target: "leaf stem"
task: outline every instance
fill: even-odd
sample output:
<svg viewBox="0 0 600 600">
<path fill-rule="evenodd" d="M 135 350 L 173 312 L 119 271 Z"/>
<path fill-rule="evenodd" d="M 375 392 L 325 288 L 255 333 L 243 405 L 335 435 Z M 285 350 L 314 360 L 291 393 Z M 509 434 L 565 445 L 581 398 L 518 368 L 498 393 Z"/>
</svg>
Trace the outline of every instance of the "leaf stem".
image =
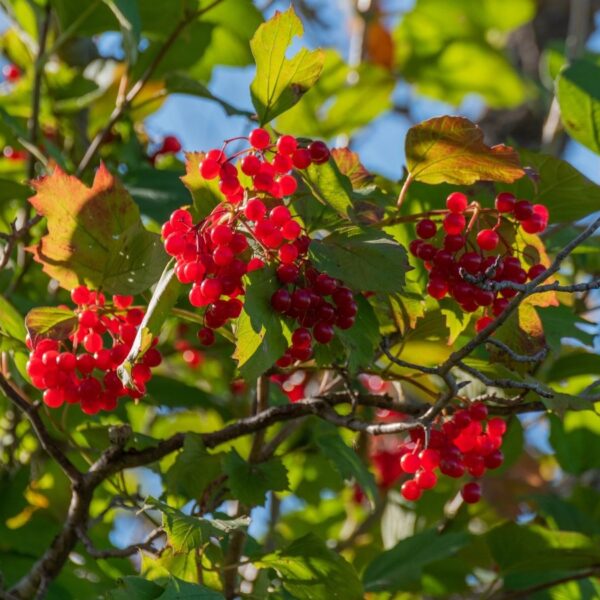
<svg viewBox="0 0 600 600">
<path fill-rule="evenodd" d="M 412 174 L 408 173 L 406 180 L 404 182 L 397 200 L 397 208 L 399 209 L 401 208 L 407 193 L 409 187 L 413 180 Z"/>
</svg>

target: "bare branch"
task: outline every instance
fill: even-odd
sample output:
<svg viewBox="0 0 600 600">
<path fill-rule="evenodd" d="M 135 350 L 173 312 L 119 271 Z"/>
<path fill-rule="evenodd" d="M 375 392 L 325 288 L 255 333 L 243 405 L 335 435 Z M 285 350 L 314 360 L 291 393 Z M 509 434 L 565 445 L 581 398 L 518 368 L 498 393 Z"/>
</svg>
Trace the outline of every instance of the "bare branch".
<svg viewBox="0 0 600 600">
<path fill-rule="evenodd" d="M 100 550 L 95 547 L 92 541 L 87 534 L 84 527 L 78 527 L 77 532 L 79 538 L 90 555 L 95 558 L 127 558 L 138 552 L 142 551 L 157 555 L 160 553 L 154 546 L 154 541 L 166 533 L 162 527 L 156 528 L 149 533 L 143 541 L 123 548 L 113 548 L 104 550 Z"/>
<path fill-rule="evenodd" d="M 531 355 L 520 354 L 511 349 L 508 345 L 494 338 L 489 338 L 486 343 L 490 344 L 495 346 L 507 354 L 513 361 L 526 363 L 533 362 L 537 363 L 545 359 L 549 351 L 547 347 L 543 348 L 536 353 Z"/>
</svg>

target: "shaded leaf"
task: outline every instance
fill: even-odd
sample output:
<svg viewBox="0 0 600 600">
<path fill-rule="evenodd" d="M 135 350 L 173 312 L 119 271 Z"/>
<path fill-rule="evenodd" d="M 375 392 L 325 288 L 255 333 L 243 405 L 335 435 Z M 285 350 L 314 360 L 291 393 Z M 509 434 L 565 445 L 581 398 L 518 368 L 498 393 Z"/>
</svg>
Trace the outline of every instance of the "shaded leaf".
<svg viewBox="0 0 600 600">
<path fill-rule="evenodd" d="M 70 309 L 53 307 L 39 307 L 31 310 L 25 317 L 25 326 L 33 342 L 39 337 L 46 337 L 59 340 L 67 339 L 75 330 L 78 324 L 77 316 Z"/>
<path fill-rule="evenodd" d="M 165 589 L 159 585 L 142 577 L 128 576 L 119 580 L 116 588 L 108 592 L 107 596 L 109 600 L 155 600 L 162 595 Z"/>
<path fill-rule="evenodd" d="M 279 286 L 274 270 L 270 267 L 266 267 L 246 275 L 246 292 L 244 306 L 236 327 L 236 348 L 233 356 L 238 362 L 238 367 L 247 381 L 253 381 L 260 375 L 273 365 L 276 360 L 281 357 L 287 347 L 287 341 L 283 332 L 281 320 L 270 304 L 270 298 Z"/>
<path fill-rule="evenodd" d="M 482 180 L 500 181 L 509 183 L 523 177 L 525 173 L 520 164 L 518 155 L 515 150 L 504 145 L 488 146 L 484 143 L 483 131 L 475 124 L 463 117 L 444 116 L 430 119 L 410 128 L 405 141 L 406 159 L 407 168 L 413 179 L 431 184 L 448 183 L 460 185 L 469 185 Z"/>
<path fill-rule="evenodd" d="M 363 600 L 362 586 L 352 566 L 343 558 L 328 548 L 323 541 L 313 534 L 309 534 L 293 542 L 286 548 L 277 552 L 262 557 L 258 563 L 262 566 L 275 568 L 282 580 L 284 588 L 297 600 Z"/>
<path fill-rule="evenodd" d="M 579 475 L 590 469 L 600 468 L 600 416 L 589 412 L 567 411 L 562 420 L 555 416 L 550 417 L 551 428 L 550 437 L 550 442 L 555 451 L 555 455 L 561 468 L 567 472 L 575 475 Z"/>
<path fill-rule="evenodd" d="M 36 210 L 47 218 L 48 232 L 31 251 L 36 261 L 41 263 L 45 272 L 59 282 L 62 287 L 70 289 L 81 283 L 93 288 L 116 294 L 135 294 L 148 289 L 158 278 L 167 260 L 159 236 L 146 230 L 142 224 L 138 208 L 120 183 L 101 165 L 95 176 L 93 186 L 89 188 L 76 178 L 57 168 L 52 175 L 36 180 L 32 184 L 38 193 L 29 200 Z"/>
<path fill-rule="evenodd" d="M 163 594 L 159 596 L 157 600 L 224 600 L 225 597 L 220 593 L 204 586 L 182 580 L 175 577 L 171 577 L 166 586 Z"/>
<path fill-rule="evenodd" d="M 310 246 L 310 256 L 316 267 L 334 277 L 341 279 L 346 284 L 355 289 L 391 293 L 402 289 L 405 282 L 405 273 L 410 270 L 405 249 L 392 238 L 379 230 L 362 229 L 357 227 L 346 227 L 337 230 L 321 240 L 313 240 Z"/>
<path fill-rule="evenodd" d="M 249 506 L 264 504 L 266 493 L 270 491 L 282 491 L 288 489 L 287 471 L 280 459 L 272 459 L 266 462 L 256 463 L 250 463 L 241 458 L 236 450 L 230 450 L 223 462 L 223 471 L 228 477 L 227 484 L 233 496 L 243 504 Z"/>
<path fill-rule="evenodd" d="M 284 12 L 276 12 L 274 17 L 259 27 L 251 40 L 250 45 L 256 64 L 256 75 L 251 85 L 252 100 L 261 124 L 267 123 L 297 103 L 303 95 L 317 81 L 323 68 L 324 56 L 320 50 L 312 51 L 302 48 L 290 61 L 286 57 L 286 52 L 294 37 L 303 35 L 303 25 L 292 8 Z"/>
<path fill-rule="evenodd" d="M 375 178 L 364 166 L 361 162 L 358 154 L 346 148 L 335 148 L 331 150 L 331 155 L 341 173 L 350 179 L 353 188 L 361 188 L 370 183 Z"/>
</svg>

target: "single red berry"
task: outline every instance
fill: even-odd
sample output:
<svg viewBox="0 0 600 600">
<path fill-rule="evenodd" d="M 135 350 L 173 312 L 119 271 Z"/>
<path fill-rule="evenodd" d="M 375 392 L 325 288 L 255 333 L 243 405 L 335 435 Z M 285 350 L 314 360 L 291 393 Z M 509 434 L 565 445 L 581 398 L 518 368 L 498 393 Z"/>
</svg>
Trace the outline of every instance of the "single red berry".
<svg viewBox="0 0 600 600">
<path fill-rule="evenodd" d="M 485 456 L 484 460 L 486 468 L 493 470 L 499 467 L 503 464 L 504 460 L 504 456 L 501 450 L 495 450 Z"/>
<path fill-rule="evenodd" d="M 197 336 L 202 345 L 207 346 L 212 345 L 215 341 L 215 334 L 213 330 L 207 327 L 203 327 L 198 331 Z"/>
<path fill-rule="evenodd" d="M 486 405 L 481 402 L 474 402 L 469 408 L 469 414 L 473 420 L 478 421 L 482 421 L 486 419 L 488 415 L 488 410 Z"/>
<path fill-rule="evenodd" d="M 413 239 L 409 244 L 409 250 L 412 255 L 416 257 L 420 256 L 419 255 L 419 251 L 421 247 L 424 243 L 423 240 L 419 239 Z"/>
<path fill-rule="evenodd" d="M 90 292 L 86 286 L 81 285 L 75 288 L 71 292 L 71 298 L 74 303 L 79 306 L 84 305 L 89 303 L 90 299 Z"/>
<path fill-rule="evenodd" d="M 181 151 L 182 147 L 180 142 L 177 137 L 172 135 L 168 135 L 163 139 L 163 143 L 159 153 L 177 153 Z"/>
<path fill-rule="evenodd" d="M 290 308 L 292 303 L 291 294 L 285 288 L 281 288 L 276 290 L 271 297 L 271 304 L 273 308 L 277 311 L 281 313 L 287 312 Z"/>
<path fill-rule="evenodd" d="M 514 213 L 516 218 L 520 221 L 524 221 L 530 219 L 534 213 L 532 204 L 525 200 L 521 200 L 516 203 L 514 209 Z"/>
<path fill-rule="evenodd" d="M 417 481 L 413 480 L 408 480 L 402 484 L 401 489 L 401 493 L 404 498 L 409 501 L 416 501 L 420 498 L 422 494 L 422 490 Z"/>
<path fill-rule="evenodd" d="M 438 451 L 434 449 L 428 448 L 421 451 L 419 455 L 420 463 L 421 467 L 426 470 L 430 471 L 438 467 L 440 460 L 440 455 Z"/>
<path fill-rule="evenodd" d="M 494 319 L 488 316 L 483 316 L 476 320 L 475 327 L 477 333 L 481 332 L 482 331 L 489 325 L 494 321 Z"/>
<path fill-rule="evenodd" d="M 203 178 L 207 180 L 211 180 L 216 178 L 220 172 L 220 165 L 217 161 L 207 157 L 203 160 L 201 162 L 199 166 L 200 173 Z"/>
<path fill-rule="evenodd" d="M 448 235 L 459 235 L 465 228 L 466 224 L 466 220 L 463 214 L 456 213 L 452 212 L 444 218 L 443 225 L 444 229 Z"/>
<path fill-rule="evenodd" d="M 461 495 L 463 499 L 466 503 L 477 503 L 481 498 L 481 488 L 479 484 L 475 482 L 470 482 L 465 484 L 461 490 Z"/>
<path fill-rule="evenodd" d="M 458 192 L 453 192 L 447 197 L 446 201 L 446 205 L 448 209 L 453 213 L 463 213 L 468 205 L 468 200 L 466 195 L 462 193 Z"/>
<path fill-rule="evenodd" d="M 166 252 L 172 256 L 176 256 L 184 252 L 186 245 L 186 241 L 184 235 L 178 232 L 171 233 L 166 239 L 164 246 Z"/>
<path fill-rule="evenodd" d="M 91 310 L 85 310 L 79 313 L 78 320 L 80 325 L 85 328 L 91 328 L 95 327 L 98 323 L 98 317 L 97 313 Z"/>
<path fill-rule="evenodd" d="M 421 462 L 418 454 L 414 453 L 408 453 L 403 455 L 400 461 L 400 465 L 402 469 L 405 473 L 416 473 L 421 466 Z"/>
<path fill-rule="evenodd" d="M 263 202 L 257 198 L 253 198 L 248 201 L 244 213 L 247 219 L 257 222 L 264 218 L 266 212 L 266 208 Z"/>
<path fill-rule="evenodd" d="M 441 279 L 431 279 L 427 286 L 427 291 L 429 295 L 438 300 L 443 298 L 447 294 L 449 290 L 447 282 Z"/>
<path fill-rule="evenodd" d="M 478 254 L 474 252 L 466 252 L 461 258 L 458 263 L 458 265 L 470 274 L 475 275 L 479 273 L 481 269 L 483 261 L 482 257 Z"/>
<path fill-rule="evenodd" d="M 334 335 L 334 328 L 330 323 L 321 321 L 315 324 L 313 328 L 313 335 L 315 339 L 318 343 L 325 344 L 329 343 L 333 339 Z"/>
<path fill-rule="evenodd" d="M 309 154 L 312 161 L 316 164 L 322 164 L 328 161 L 330 155 L 330 151 L 325 143 L 321 141 L 313 141 L 308 147 Z"/>
<path fill-rule="evenodd" d="M 416 232 L 420 239 L 429 239 L 435 236 L 437 228 L 434 222 L 430 219 L 423 219 L 417 223 L 416 228 Z"/>
<path fill-rule="evenodd" d="M 281 191 L 281 196 L 290 196 L 294 194 L 297 189 L 298 184 L 296 179 L 293 175 L 284 175 L 279 179 L 279 183 Z"/>
<path fill-rule="evenodd" d="M 277 268 L 276 273 L 279 280 L 284 283 L 293 283 L 298 279 L 299 275 L 299 271 L 298 267 L 292 264 L 282 264 Z"/>
<path fill-rule="evenodd" d="M 290 135 L 282 135 L 278 140 L 276 145 L 279 153 L 286 155 L 292 155 L 295 151 L 297 147 L 297 143 L 296 138 Z"/>
<path fill-rule="evenodd" d="M 271 138 L 269 132 L 262 128 L 257 128 L 250 132 L 249 139 L 250 144 L 255 148 L 261 150 L 267 148 L 271 142 Z"/>
<path fill-rule="evenodd" d="M 59 408 L 64 403 L 65 399 L 64 393 L 62 388 L 56 387 L 45 390 L 43 394 L 43 400 L 45 404 L 51 408 Z"/>
<path fill-rule="evenodd" d="M 151 348 L 147 350 L 142 359 L 144 364 L 151 368 L 156 367 L 160 365 L 162 361 L 162 357 L 160 352 L 155 348 Z"/>
<path fill-rule="evenodd" d="M 497 210 L 501 213 L 508 213 L 513 212 L 516 202 L 516 198 L 512 193 L 508 192 L 501 192 L 496 196 L 495 201 L 495 206 Z"/>
<path fill-rule="evenodd" d="M 298 251 L 296 247 L 292 244 L 284 244 L 279 248 L 278 253 L 278 257 L 282 263 L 293 263 L 298 256 Z"/>
<path fill-rule="evenodd" d="M 312 162 L 311 155 L 308 149 L 304 148 L 299 148 L 294 151 L 292 158 L 294 167 L 298 169 L 303 170 L 310 166 Z"/>
<path fill-rule="evenodd" d="M 433 471 L 429 470 L 424 470 L 418 472 L 415 477 L 415 481 L 422 490 L 433 489 L 437 483 L 437 476 Z"/>
<path fill-rule="evenodd" d="M 502 418 L 496 417 L 489 420 L 487 424 L 487 432 L 490 436 L 495 437 L 500 437 L 504 435 L 507 428 L 506 423 Z"/>
<path fill-rule="evenodd" d="M 525 232 L 532 234 L 537 234 L 543 232 L 547 226 L 547 222 L 540 215 L 534 214 L 528 219 L 521 221 L 521 226 Z"/>
<path fill-rule="evenodd" d="M 479 247 L 483 250 L 489 251 L 494 250 L 497 246 L 499 242 L 499 236 L 494 230 L 490 229 L 482 229 L 477 235 L 476 241 Z"/>
<path fill-rule="evenodd" d="M 444 238 L 444 249 L 450 252 L 456 252 L 461 249 L 465 246 L 466 242 L 465 238 L 461 235 L 446 235 Z"/>
<path fill-rule="evenodd" d="M 257 174 L 260 170 L 261 162 L 259 158 L 253 154 L 249 154 L 241 160 L 241 169 L 243 173 L 249 176 L 253 176 Z"/>
<path fill-rule="evenodd" d="M 269 219 L 273 224 L 277 226 L 281 226 L 285 223 L 291 219 L 291 214 L 288 208 L 282 205 L 278 205 L 271 210 L 269 214 Z"/>
<path fill-rule="evenodd" d="M 2 73 L 6 81 L 13 83 L 17 82 L 21 78 L 22 74 L 20 69 L 17 65 L 13 64 L 6 64 L 2 69 Z"/>
</svg>

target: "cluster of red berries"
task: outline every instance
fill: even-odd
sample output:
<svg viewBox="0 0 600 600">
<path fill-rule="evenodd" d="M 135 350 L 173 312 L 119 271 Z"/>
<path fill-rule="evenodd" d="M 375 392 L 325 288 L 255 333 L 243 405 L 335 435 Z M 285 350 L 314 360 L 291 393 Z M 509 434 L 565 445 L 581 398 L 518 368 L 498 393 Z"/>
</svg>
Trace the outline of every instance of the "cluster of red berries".
<svg viewBox="0 0 600 600">
<path fill-rule="evenodd" d="M 119 397 L 128 396 L 137 400 L 145 394 L 146 386 L 152 375 L 151 368 L 158 366 L 162 360 L 160 352 L 154 347 L 158 341 L 157 337 L 139 362 L 133 366 L 131 374 L 134 388 L 126 389 L 119 378 L 116 371 L 128 354 L 144 315 L 142 310 L 132 306 L 133 296 L 112 296 L 112 304 L 108 306 L 102 293 L 89 290 L 83 285 L 72 290 L 71 297 L 77 307 L 74 311 L 78 324 L 74 331 L 64 340 L 45 338 L 27 341 L 30 352 L 27 370 L 33 385 L 43 391 L 43 400 L 48 407 L 57 408 L 66 403 L 79 404 L 84 413 L 94 414 L 101 410 L 115 410 Z"/>
<path fill-rule="evenodd" d="M 168 135 L 163 138 L 161 146 L 152 153 L 149 158 L 151 163 L 154 164 L 159 156 L 179 153 L 182 149 L 182 145 L 177 137 L 172 135 Z"/>
<path fill-rule="evenodd" d="M 282 367 L 291 365 L 294 360 L 306 360 L 312 356 L 312 340 L 325 344 L 332 340 L 335 326 L 345 330 L 354 324 L 357 308 L 353 293 L 336 280 L 314 269 L 307 260 L 310 241 L 284 201 L 296 191 L 297 181 L 289 171 L 327 162 L 330 152 L 324 143 L 316 141 L 302 148 L 294 137 L 283 134 L 274 144 L 267 130 L 259 128 L 251 132 L 248 139 L 251 147 L 228 157 L 224 150 L 209 150 L 200 164 L 200 173 L 205 180 L 218 178 L 223 200 L 207 217 L 195 223 L 191 213 L 184 209 L 177 209 L 162 227 L 166 252 L 177 259 L 176 275 L 180 282 L 192 285 L 187 298 L 194 307 L 205 307 L 204 326 L 197 334 L 204 346 L 215 342 L 214 330 L 239 317 L 243 307 L 241 297 L 245 292 L 242 276 L 270 264 L 274 267 L 281 286 L 271 297 L 272 307 L 282 315 L 295 320 L 299 326 L 292 334 L 292 344 L 278 363 Z M 238 166 L 232 161 L 242 156 Z"/>
<path fill-rule="evenodd" d="M 427 289 L 429 295 L 439 300 L 448 295 L 455 299 L 466 312 L 474 312 L 482 307 L 485 314 L 476 321 L 476 330 L 481 331 L 497 316 L 502 313 L 509 301 L 518 292 L 508 288 L 495 292 L 484 289 L 467 280 L 464 275 L 500 282 L 507 281 L 522 284 L 544 272 L 546 268 L 540 264 L 534 264 L 526 269 L 502 231 L 512 229 L 514 235 L 519 228 L 530 234 L 543 232 L 547 227 L 549 215 L 547 208 L 540 204 L 532 204 L 525 200 L 518 201 L 512 193 L 504 192 L 497 195 L 494 209 L 482 209 L 477 202 L 469 203 L 467 197 L 458 191 L 449 195 L 446 201 L 447 211 L 443 211 L 441 229 L 432 218 L 421 219 L 416 226 L 417 238 L 409 244 L 410 253 L 424 261 L 429 274 Z M 468 223 L 466 216 L 469 212 L 471 216 Z"/>
<path fill-rule="evenodd" d="M 22 74 L 21 69 L 15 64 L 10 63 L 2 66 L 2 75 L 5 81 L 11 83 L 15 83 L 21 78 Z"/>
<path fill-rule="evenodd" d="M 498 417 L 489 419 L 487 407 L 482 402 L 475 402 L 467 409 L 458 410 L 453 416 L 429 432 L 428 446 L 424 449 L 425 437 L 422 429 L 411 430 L 409 438 L 400 448 L 400 467 L 403 472 L 414 476 L 402 484 L 401 491 L 404 498 L 411 501 L 417 501 L 424 491 L 436 486 L 438 479 L 436 468 L 441 474 L 458 479 L 467 474 L 475 478 L 481 478 L 488 469 L 496 469 L 502 464 L 504 459 L 501 448 L 506 427 L 505 421 Z M 481 488 L 477 482 L 473 481 L 464 485 L 461 491 L 462 499 L 468 503 L 476 503 L 481 498 Z"/>
</svg>

